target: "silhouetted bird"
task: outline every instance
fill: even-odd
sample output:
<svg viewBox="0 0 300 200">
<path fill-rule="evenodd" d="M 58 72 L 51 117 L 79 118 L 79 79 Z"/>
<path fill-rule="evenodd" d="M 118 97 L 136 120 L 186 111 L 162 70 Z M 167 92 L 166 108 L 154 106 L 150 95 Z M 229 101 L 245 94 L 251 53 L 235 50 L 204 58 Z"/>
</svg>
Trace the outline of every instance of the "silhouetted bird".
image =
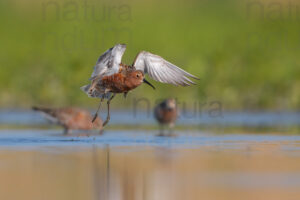
<svg viewBox="0 0 300 200">
<path fill-rule="evenodd" d="M 172 98 L 171 99 L 167 99 L 158 104 L 154 109 L 154 113 L 155 119 L 159 122 L 160 126 L 160 134 L 158 135 L 163 136 L 164 134 L 164 126 L 168 126 L 169 130 L 169 135 L 171 135 L 178 115 L 176 103 L 176 100 Z"/>
<path fill-rule="evenodd" d="M 92 121 L 93 117 L 91 115 L 88 111 L 82 109 L 76 108 L 53 108 L 35 107 L 36 106 L 32 107 L 33 110 L 42 112 L 50 121 L 60 125 L 64 127 L 64 134 L 68 134 L 73 130 L 87 130 L 98 129 L 100 130 L 100 134 L 102 134 L 102 122 L 101 118 L 97 117 L 93 124 Z"/>
<path fill-rule="evenodd" d="M 145 51 L 139 53 L 131 66 L 127 65 L 121 63 L 121 59 L 127 46 L 123 44 L 118 44 L 108 50 L 102 55 L 99 58 L 94 68 L 91 78 L 91 84 L 81 87 L 82 90 L 90 97 L 100 98 L 101 100 L 94 119 L 96 118 L 102 102 L 104 99 L 108 99 L 107 103 L 108 105 L 108 112 L 107 117 L 103 125 L 104 126 L 110 121 L 110 112 L 109 105 L 111 101 L 117 93 L 124 93 L 125 98 L 129 91 L 134 89 L 143 83 L 150 85 L 155 90 L 154 86 L 145 79 L 145 74 L 148 74 L 150 78 L 163 83 L 169 83 L 175 85 L 188 86 L 195 83 L 188 78 L 190 77 L 198 80 L 198 78 L 158 56 Z"/>
</svg>

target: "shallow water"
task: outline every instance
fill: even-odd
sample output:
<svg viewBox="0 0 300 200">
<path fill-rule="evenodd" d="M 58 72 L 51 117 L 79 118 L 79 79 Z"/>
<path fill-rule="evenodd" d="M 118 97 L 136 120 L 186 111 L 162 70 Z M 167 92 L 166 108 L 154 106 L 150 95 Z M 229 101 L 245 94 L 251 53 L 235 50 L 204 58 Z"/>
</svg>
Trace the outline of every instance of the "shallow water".
<svg viewBox="0 0 300 200">
<path fill-rule="evenodd" d="M 216 114 L 211 113 L 207 112 L 201 112 L 181 112 L 177 121 L 177 124 L 182 125 L 196 125 L 241 126 L 253 126 L 251 127 L 260 126 L 268 127 L 277 126 L 299 126 L 300 122 L 300 112 L 254 112 L 250 113 L 244 112 L 223 112 Z M 39 112 L 34 112 L 30 110 L 0 110 L 0 124 L 29 125 L 44 124 L 48 124 L 47 120 L 43 118 Z M 116 111 L 117 110 L 113 111 L 112 110 L 110 124 L 115 125 L 115 124 L 120 125 L 155 124 L 152 112 L 138 111 L 136 112 L 132 110 Z M 102 112 L 101 115 L 103 119 L 106 117 L 106 112 Z M 91 111 L 92 114 L 94 111 Z"/>
<path fill-rule="evenodd" d="M 300 199 L 300 136 L 295 135 L 291 136 L 287 135 L 231 134 L 220 135 L 211 133 L 187 131 L 183 132 L 176 131 L 177 137 L 155 137 L 156 131 L 106 131 L 103 136 L 92 135 L 88 137 L 79 135 L 67 136 L 62 136 L 60 130 L 0 130 L 0 199 L 28 199 L 32 200 L 49 199 L 63 200 L 68 199 L 125 199 L 131 200 L 138 199 L 232 199 Z"/>
</svg>

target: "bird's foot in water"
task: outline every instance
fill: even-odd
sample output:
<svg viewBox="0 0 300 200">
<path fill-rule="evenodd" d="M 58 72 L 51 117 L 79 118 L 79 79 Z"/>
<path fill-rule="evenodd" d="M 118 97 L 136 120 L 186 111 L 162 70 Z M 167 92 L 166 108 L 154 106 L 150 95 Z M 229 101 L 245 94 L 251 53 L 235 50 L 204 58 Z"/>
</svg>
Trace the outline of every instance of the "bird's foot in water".
<svg viewBox="0 0 300 200">
<path fill-rule="evenodd" d="M 177 137 L 178 135 L 172 132 L 173 133 L 166 133 L 168 134 L 160 133 L 155 136 L 162 137 Z"/>
</svg>

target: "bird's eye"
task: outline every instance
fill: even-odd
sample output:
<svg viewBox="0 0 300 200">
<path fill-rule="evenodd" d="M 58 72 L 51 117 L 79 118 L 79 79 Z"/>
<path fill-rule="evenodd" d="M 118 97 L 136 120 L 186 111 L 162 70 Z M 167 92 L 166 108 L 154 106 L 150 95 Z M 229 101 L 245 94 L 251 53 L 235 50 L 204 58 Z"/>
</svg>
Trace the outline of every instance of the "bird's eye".
<svg viewBox="0 0 300 200">
<path fill-rule="evenodd" d="M 137 74 L 136 77 L 139 77 L 139 74 Z"/>
</svg>

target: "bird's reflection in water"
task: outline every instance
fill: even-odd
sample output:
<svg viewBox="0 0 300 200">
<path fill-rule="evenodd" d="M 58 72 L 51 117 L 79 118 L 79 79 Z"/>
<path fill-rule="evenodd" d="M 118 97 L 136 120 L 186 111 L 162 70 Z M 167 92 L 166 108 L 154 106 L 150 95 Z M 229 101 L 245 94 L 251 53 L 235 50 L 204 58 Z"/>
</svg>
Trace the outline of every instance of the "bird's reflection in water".
<svg viewBox="0 0 300 200">
<path fill-rule="evenodd" d="M 131 156 L 131 152 L 122 151 L 122 149 L 118 149 L 112 152 L 111 153 L 109 145 L 101 146 L 94 145 L 92 150 L 93 174 L 94 180 L 93 182 L 95 190 L 95 199 L 126 199 L 130 200 L 139 199 L 148 199 L 149 195 L 149 189 L 155 180 L 152 178 L 157 176 L 157 172 L 153 171 L 154 163 L 150 162 L 147 162 L 149 156 L 151 157 L 158 167 L 159 171 L 166 172 L 172 168 L 172 158 L 165 155 L 171 153 L 171 149 L 161 147 L 150 153 L 142 149 L 138 156 Z"/>
<path fill-rule="evenodd" d="M 213 151 L 211 148 L 207 148 L 203 151 L 198 149 L 177 149 L 165 147 L 133 147 L 129 150 L 124 147 L 113 147 L 113 151 L 107 144 L 105 147 L 93 146 L 94 157 L 95 185 L 96 199 L 122 199 L 126 200 L 145 199 L 198 199 L 202 197 L 208 198 L 221 199 L 224 197 L 233 198 L 231 191 L 236 191 L 235 197 L 241 197 L 246 194 L 251 194 L 257 197 L 271 197 L 274 199 L 278 199 L 288 192 L 293 192 L 292 188 L 280 186 L 280 180 L 290 177 L 289 175 L 280 172 L 280 168 L 277 168 L 278 172 L 275 176 L 270 175 L 266 175 L 264 181 L 261 180 L 261 174 L 268 170 L 272 161 L 277 155 L 273 154 L 267 160 L 261 154 L 254 155 L 250 158 L 243 155 L 230 152 Z M 247 163 L 264 162 L 263 166 L 258 167 L 253 165 L 247 166 Z M 279 181 L 277 186 L 269 186 L 268 184 L 275 180 Z M 235 167 L 241 166 L 242 171 L 235 175 Z M 279 188 L 277 192 L 270 192 L 269 187 Z M 247 183 L 249 172 L 253 178 Z M 294 183 L 300 185 L 300 181 Z M 294 161 L 288 160 L 294 163 Z"/>
<path fill-rule="evenodd" d="M 124 200 L 171 199 L 247 199 L 285 199 L 289 194 L 293 194 L 293 199 L 300 199 L 300 194 L 298 190 L 300 186 L 300 161 L 298 156 L 289 156 L 292 151 L 287 151 L 280 146 L 285 145 L 289 143 L 277 143 L 273 145 L 269 143 L 260 142 L 252 143 L 244 143 L 245 148 L 238 150 L 227 148 L 215 151 L 215 146 L 204 146 L 196 148 L 183 148 L 155 146 L 112 146 L 100 144 L 89 144 L 81 146 L 47 146 L 29 150 L 0 150 L 0 199 L 22 199 L 27 200 L 52 199 L 61 200 L 68 199 L 77 200 L 84 199 L 111 200 L 120 199 Z M 295 148 L 291 143 L 288 149 Z"/>
</svg>

